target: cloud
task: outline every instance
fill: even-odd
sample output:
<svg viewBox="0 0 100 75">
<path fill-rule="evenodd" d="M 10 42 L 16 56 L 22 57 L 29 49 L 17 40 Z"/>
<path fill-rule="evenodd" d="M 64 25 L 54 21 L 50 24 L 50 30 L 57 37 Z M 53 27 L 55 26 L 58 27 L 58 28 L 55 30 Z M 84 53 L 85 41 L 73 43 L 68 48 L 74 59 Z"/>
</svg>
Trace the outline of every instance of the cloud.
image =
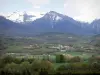
<svg viewBox="0 0 100 75">
<path fill-rule="evenodd" d="M 65 14 L 69 16 L 74 18 L 75 19 L 83 21 L 87 21 L 90 22 L 97 18 L 100 18 L 100 0 L 66 0 L 65 4 L 64 5 L 64 10 Z"/>
<path fill-rule="evenodd" d="M 49 3 L 49 0 L 26 0 L 32 4 L 34 8 L 40 8 L 40 6 L 44 5 Z"/>
<path fill-rule="evenodd" d="M 33 7 L 39 9 L 41 7 L 39 6 L 35 6 Z"/>
</svg>

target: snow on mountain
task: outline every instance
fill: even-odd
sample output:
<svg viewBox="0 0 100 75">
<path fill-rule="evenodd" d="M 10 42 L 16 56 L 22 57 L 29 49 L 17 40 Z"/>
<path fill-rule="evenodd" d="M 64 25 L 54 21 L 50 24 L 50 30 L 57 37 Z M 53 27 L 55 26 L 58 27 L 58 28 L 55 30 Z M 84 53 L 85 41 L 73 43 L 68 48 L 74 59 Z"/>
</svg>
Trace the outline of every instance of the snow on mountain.
<svg viewBox="0 0 100 75">
<path fill-rule="evenodd" d="M 30 22 L 42 17 L 44 13 L 36 12 L 20 12 L 16 11 L 18 12 L 13 12 L 5 14 L 3 13 L 4 14 L 0 13 L 0 15 L 5 17 L 7 19 L 11 20 L 11 21 L 19 23 L 24 22 Z"/>
<path fill-rule="evenodd" d="M 90 24 L 77 21 L 72 18 L 62 14 L 58 13 L 54 11 L 51 11 L 49 12 L 44 15 L 43 13 L 29 12 L 15 12 L 7 14 L 3 14 L 2 12 L 2 16 L 0 18 L 0 32 L 4 32 L 4 34 L 6 30 L 6 34 L 16 35 L 18 36 L 22 35 L 26 36 L 27 34 L 27 36 L 31 35 L 32 36 L 33 34 L 37 34 L 51 32 L 69 33 L 83 35 L 91 35 L 95 34 L 100 33 L 100 20 L 95 20 Z M 23 23 L 15 23 L 15 22 L 25 22 Z M 6 17 L 5 19 L 3 16 L 3 15 Z M 28 23 L 28 24 L 26 23 L 27 21 Z M 11 19 L 9 20 L 7 19 Z M 11 22 L 10 20 L 11 20 L 12 20 Z M 13 22 L 12 21 L 15 21 Z M 33 22 L 30 22 L 31 21 Z"/>
<path fill-rule="evenodd" d="M 49 11 L 51 12 L 46 13 L 44 17 L 47 18 L 52 19 L 50 20 L 57 21 L 62 20 L 62 16 L 59 14 L 53 11 Z"/>
</svg>

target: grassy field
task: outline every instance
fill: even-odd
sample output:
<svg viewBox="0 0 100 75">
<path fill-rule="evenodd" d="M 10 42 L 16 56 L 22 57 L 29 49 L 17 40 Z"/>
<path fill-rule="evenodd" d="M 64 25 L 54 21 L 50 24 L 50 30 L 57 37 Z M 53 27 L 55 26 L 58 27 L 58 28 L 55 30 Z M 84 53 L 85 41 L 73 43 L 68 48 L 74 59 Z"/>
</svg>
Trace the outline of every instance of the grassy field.
<svg viewBox="0 0 100 75">
<path fill-rule="evenodd" d="M 40 57 L 38 58 L 42 59 L 42 56 L 40 55 L 46 54 L 51 55 L 50 57 L 54 59 L 54 56 L 52 55 L 61 54 L 69 54 L 73 56 L 79 56 L 83 58 L 88 58 L 92 56 L 93 55 L 99 54 L 94 50 L 96 52 L 85 52 L 87 51 L 83 49 L 82 53 L 79 48 L 79 51 L 76 47 L 80 48 L 82 47 L 91 46 L 91 44 L 89 44 L 90 40 L 89 38 L 85 37 L 78 36 L 70 34 L 54 33 L 46 33 L 48 34 L 44 34 L 38 35 L 34 37 L 16 37 L 12 39 L 10 37 L 10 41 L 9 39 L 8 42 L 9 45 L 6 51 L 8 53 L 13 53 L 18 56 L 18 55 L 27 56 L 25 55 L 30 56 L 35 55 L 36 58 Z M 51 49 L 44 47 L 49 44 L 53 44 L 52 45 L 58 44 L 67 45 L 71 45 L 75 48 L 77 49 L 75 50 L 73 50 L 69 51 L 71 50 L 64 52 L 62 52 L 56 49 Z M 33 44 L 37 44 L 41 46 L 43 47 L 39 49 L 26 49 L 23 47 L 28 46 Z"/>
<path fill-rule="evenodd" d="M 39 55 L 48 54 L 52 55 L 57 54 L 69 54 L 73 56 L 79 56 L 83 58 L 87 58 L 91 56 L 92 55 L 96 55 L 96 53 L 92 52 L 93 53 L 89 52 L 84 52 L 72 51 L 68 50 L 70 51 L 62 52 L 61 51 L 54 49 L 50 49 L 43 47 L 39 49 L 24 49 L 24 45 L 11 45 L 7 48 L 6 52 L 9 53 L 16 53 L 23 54 L 27 55 L 25 54 L 35 55 Z M 42 45 L 43 45 L 43 44 L 42 43 Z"/>
<path fill-rule="evenodd" d="M 68 52 L 70 51 L 66 52 L 63 52 L 51 49 L 42 48 L 40 49 L 35 49 L 31 50 L 23 49 L 23 46 L 12 46 L 7 49 L 7 53 L 11 53 L 9 54 L 11 55 L 19 57 L 21 56 L 24 57 L 32 57 L 33 56 L 38 59 L 43 59 L 43 57 L 49 57 L 50 60 L 55 61 L 55 55 L 58 54 L 65 54 L 65 55 L 69 54 L 73 56 L 78 56 L 82 58 L 86 59 L 92 56 L 93 55 L 97 55 L 95 53 L 91 53 L 81 52 L 72 51 Z"/>
</svg>

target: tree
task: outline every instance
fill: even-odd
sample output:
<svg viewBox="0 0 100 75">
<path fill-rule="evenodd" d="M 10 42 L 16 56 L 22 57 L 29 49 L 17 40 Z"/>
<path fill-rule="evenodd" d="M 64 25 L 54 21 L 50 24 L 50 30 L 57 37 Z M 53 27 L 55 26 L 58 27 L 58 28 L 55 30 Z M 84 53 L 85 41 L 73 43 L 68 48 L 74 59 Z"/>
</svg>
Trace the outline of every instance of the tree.
<svg viewBox="0 0 100 75">
<path fill-rule="evenodd" d="M 93 55 L 88 59 L 89 63 L 93 63 L 98 61 L 96 61 L 96 56 L 94 55 Z"/>
<path fill-rule="evenodd" d="M 4 71 L 6 74 L 7 75 L 18 75 L 19 74 L 20 75 L 21 70 L 20 69 L 19 65 L 14 63 L 9 63 L 11 64 L 7 64 L 4 69 Z"/>
<path fill-rule="evenodd" d="M 8 38 L 5 38 L 4 34 L 0 34 L 0 55 L 2 55 L 5 51 L 7 47 L 7 41 L 6 43 L 7 39 Z"/>
<path fill-rule="evenodd" d="M 58 55 L 56 55 L 56 61 L 57 63 L 61 63 L 65 62 L 65 58 L 64 55 L 60 54 Z"/>
<path fill-rule="evenodd" d="M 14 60 L 14 58 L 10 56 L 6 55 L 8 56 L 4 56 L 0 59 L 4 62 L 3 63 L 7 64 L 8 63 L 12 63 Z"/>
<path fill-rule="evenodd" d="M 26 62 L 23 62 L 20 64 L 20 68 L 22 75 L 31 75 L 31 64 L 29 62 L 25 61 Z"/>
<path fill-rule="evenodd" d="M 53 64 L 49 61 L 42 60 L 41 63 L 41 69 L 42 73 L 44 70 L 45 72 L 52 73 L 54 71 Z"/>
<path fill-rule="evenodd" d="M 48 75 L 48 73 L 53 73 L 54 70 L 53 65 L 51 62 L 44 60 L 41 61 L 37 60 L 33 62 L 31 68 L 32 66 L 31 71 L 31 73 L 34 74 L 39 75 L 37 74 L 44 75 Z"/>
<path fill-rule="evenodd" d="M 76 56 L 72 58 L 71 57 L 70 62 L 81 62 L 83 60 L 78 56 Z"/>
<path fill-rule="evenodd" d="M 0 38 L 0 55 L 4 53 L 5 49 L 7 48 L 2 38 Z"/>
<path fill-rule="evenodd" d="M 39 73 L 41 70 L 41 61 L 37 60 L 35 60 L 31 65 L 31 74 L 38 75 L 39 75 Z"/>
</svg>

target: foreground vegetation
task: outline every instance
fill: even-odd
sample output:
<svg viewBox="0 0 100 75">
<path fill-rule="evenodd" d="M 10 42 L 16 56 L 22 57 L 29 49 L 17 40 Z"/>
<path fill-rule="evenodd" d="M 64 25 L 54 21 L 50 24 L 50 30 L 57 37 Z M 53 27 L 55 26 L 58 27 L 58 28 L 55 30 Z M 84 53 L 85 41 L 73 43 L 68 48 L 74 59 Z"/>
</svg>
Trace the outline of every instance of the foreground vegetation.
<svg viewBox="0 0 100 75">
<path fill-rule="evenodd" d="M 94 56 L 94 55 L 87 59 L 85 59 L 85 60 L 78 56 L 72 57 L 67 56 L 63 55 L 56 55 L 56 59 L 55 60 L 57 61 L 53 61 L 48 58 L 45 58 L 45 57 L 42 59 L 41 60 L 39 59 L 34 58 L 34 55 L 33 58 L 19 58 L 8 56 L 2 56 L 0 59 L 0 75 L 56 75 L 71 74 L 100 74 L 100 57 L 98 56 Z"/>
</svg>

